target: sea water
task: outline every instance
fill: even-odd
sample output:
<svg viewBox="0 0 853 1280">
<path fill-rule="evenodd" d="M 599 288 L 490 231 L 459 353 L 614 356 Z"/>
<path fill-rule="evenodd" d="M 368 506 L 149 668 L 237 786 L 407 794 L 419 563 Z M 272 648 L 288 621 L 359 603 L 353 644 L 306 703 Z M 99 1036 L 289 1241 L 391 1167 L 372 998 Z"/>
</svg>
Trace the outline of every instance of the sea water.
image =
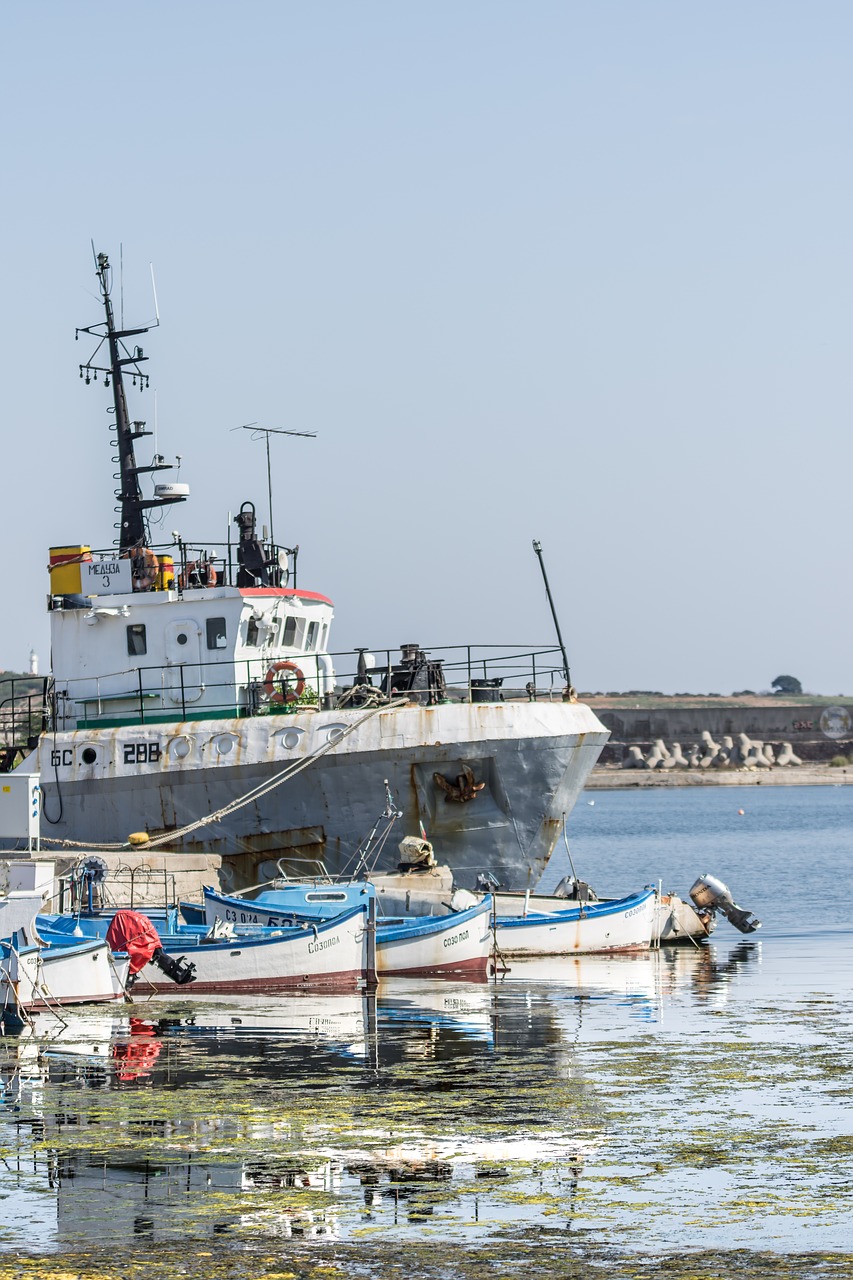
<svg viewBox="0 0 853 1280">
<path fill-rule="evenodd" d="M 763 1274 L 778 1263 L 799 1276 L 848 1267 L 852 1236 L 851 931 L 845 891 L 853 841 L 853 788 L 752 788 L 607 792 L 583 796 L 569 823 L 568 840 L 577 873 L 603 894 L 622 894 L 657 881 L 685 895 L 696 875 L 709 871 L 727 882 L 737 902 L 762 918 L 761 931 L 743 937 L 722 919 L 711 942 L 629 958 L 586 957 L 519 963 L 492 982 L 384 981 L 376 995 L 195 998 L 184 990 L 124 1009 L 75 1011 L 2 1043 L 0 1248 L 19 1254 L 122 1259 L 144 1268 L 179 1247 L 185 1274 L 210 1274 L 210 1258 L 251 1258 L 250 1274 L 265 1274 L 258 1258 L 289 1256 L 287 1275 L 321 1264 L 384 1274 L 403 1248 L 409 1275 L 442 1265 L 441 1275 L 498 1266 L 540 1275 L 579 1259 L 609 1276 L 646 1274 L 642 1268 L 663 1258 L 671 1275 L 698 1275 L 700 1259 L 730 1260 L 719 1273 Z M 547 874 L 555 881 L 569 868 L 564 847 Z"/>
</svg>

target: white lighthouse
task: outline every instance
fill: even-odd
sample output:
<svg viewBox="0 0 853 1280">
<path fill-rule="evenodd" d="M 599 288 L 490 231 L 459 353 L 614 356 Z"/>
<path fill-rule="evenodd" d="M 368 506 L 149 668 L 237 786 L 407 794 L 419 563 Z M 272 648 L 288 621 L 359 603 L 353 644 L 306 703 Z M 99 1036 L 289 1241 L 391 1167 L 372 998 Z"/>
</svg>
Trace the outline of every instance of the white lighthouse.
<svg viewBox="0 0 853 1280">
<path fill-rule="evenodd" d="M 32 676 L 38 676 L 38 656 L 33 648 L 31 649 L 29 659 L 29 674 Z"/>
</svg>

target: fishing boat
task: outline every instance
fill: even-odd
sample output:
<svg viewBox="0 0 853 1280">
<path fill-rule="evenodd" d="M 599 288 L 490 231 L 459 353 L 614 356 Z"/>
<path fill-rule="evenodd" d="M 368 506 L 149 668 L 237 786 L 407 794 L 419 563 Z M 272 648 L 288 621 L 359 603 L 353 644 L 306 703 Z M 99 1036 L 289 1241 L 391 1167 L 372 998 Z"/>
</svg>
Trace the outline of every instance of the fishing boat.
<svg viewBox="0 0 853 1280">
<path fill-rule="evenodd" d="M 269 466 L 267 525 L 250 499 L 242 502 L 218 543 L 173 528 L 170 536 L 157 532 L 165 516 L 189 498 L 189 488 L 152 439 L 152 429 L 130 409 L 130 398 L 148 387 L 147 355 L 137 341 L 152 327 L 116 324 L 109 257 L 98 253 L 95 266 L 105 318 L 77 332 L 98 345 L 80 365 L 80 381 L 111 386 L 109 428 L 115 464 L 116 536 L 110 547 L 75 541 L 50 549 L 49 600 L 53 672 L 42 697 L 5 687 L 0 693 L 13 708 L 10 750 L 30 751 L 20 769 L 41 774 L 44 842 L 125 849 L 131 834 L 162 850 L 223 855 L 232 888 L 269 876 L 281 857 L 292 867 L 317 857 L 339 872 L 351 854 L 351 832 L 368 827 L 371 797 L 385 778 L 399 797 L 408 830 L 424 827 L 436 838 L 459 884 L 471 887 L 486 868 L 510 888 L 534 885 L 609 733 L 590 709 L 576 700 L 562 655 L 554 646 L 459 645 L 443 649 L 407 644 L 340 656 L 329 647 L 334 610 L 330 596 L 297 582 L 298 546 L 284 546 L 274 529 Z M 531 619 L 519 613 L 514 624 L 527 631 Z"/>
<path fill-rule="evenodd" d="M 211 933 L 207 928 L 171 923 L 169 928 L 158 934 L 140 912 L 122 911 L 111 914 L 73 917 L 39 916 L 39 933 L 48 937 L 77 932 L 94 937 L 111 936 L 116 922 L 133 917 L 130 926 L 138 929 L 146 945 L 152 933 L 163 956 L 130 964 L 140 991 L 174 991 L 174 982 L 186 981 L 194 994 L 267 992 L 283 989 L 347 989 L 368 981 L 374 970 L 367 925 L 368 909 L 362 904 L 331 919 L 289 927 Z M 176 976 L 181 968 L 192 971 L 186 979 Z"/>
<path fill-rule="evenodd" d="M 440 977 L 457 976 L 481 978 L 486 976 L 493 947 L 491 920 L 491 901 L 487 900 L 474 907 L 451 915 L 393 919 L 383 919 L 377 925 L 376 947 L 377 971 L 380 976 Z"/>
<path fill-rule="evenodd" d="M 717 918 L 714 910 L 697 908 L 674 892 L 658 893 L 655 909 L 653 940 L 656 944 L 666 944 L 698 942 L 710 936 L 716 928 Z M 497 891 L 493 894 L 496 914 L 508 918 L 532 914 L 549 914 L 563 912 L 580 901 L 604 905 L 617 899 L 599 898 L 585 885 L 580 886 L 580 897 L 576 897 L 577 889 L 572 885 L 572 893 L 537 894 Z"/>
<path fill-rule="evenodd" d="M 653 889 L 648 888 L 623 899 L 599 903 L 581 903 L 558 912 L 494 917 L 495 943 L 498 957 L 566 955 L 642 951 L 649 950 L 654 934 L 656 895 Z"/>
<path fill-rule="evenodd" d="M 460 911 L 436 916 L 378 917 L 376 929 L 376 968 L 379 975 L 437 976 L 455 974 L 485 975 L 492 949 L 491 919 L 492 903 L 488 897 Z M 211 926 L 217 921 L 244 927 L 276 928 L 311 919 L 316 921 L 333 918 L 350 903 L 372 896 L 374 887 L 364 882 L 360 885 L 340 885 L 294 884 L 263 892 L 253 899 L 226 896 L 208 887 L 204 893 L 204 911 L 206 923 Z"/>
<path fill-rule="evenodd" d="M 128 955 L 114 954 L 105 940 L 98 938 L 60 938 L 54 946 L 41 938 L 25 941 L 19 932 L 0 944 L 0 1019 L 6 1028 L 18 1026 L 34 1011 L 45 1010 L 55 1011 L 65 1005 L 112 1002 L 124 999 L 129 972 Z"/>
<path fill-rule="evenodd" d="M 376 971 L 383 976 L 401 975 L 412 976 L 486 975 L 492 949 L 491 920 L 491 900 L 487 899 L 462 911 L 439 916 L 379 917 L 376 926 Z M 306 888 L 301 908 L 290 894 L 290 907 L 275 904 L 275 891 L 269 892 L 267 901 L 230 898 L 205 889 L 205 913 L 208 923 L 223 921 L 272 928 L 309 919 L 320 920 L 334 918 L 334 905 L 328 901 L 312 902 L 316 892 Z M 321 909 L 315 914 L 311 909 L 315 906 Z"/>
</svg>

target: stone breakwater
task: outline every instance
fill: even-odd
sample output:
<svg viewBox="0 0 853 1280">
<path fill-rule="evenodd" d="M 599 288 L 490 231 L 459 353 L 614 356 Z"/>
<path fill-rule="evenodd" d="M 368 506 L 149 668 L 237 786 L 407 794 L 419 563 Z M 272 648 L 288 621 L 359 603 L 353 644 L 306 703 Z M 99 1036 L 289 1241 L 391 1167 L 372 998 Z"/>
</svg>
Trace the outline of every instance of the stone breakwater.
<svg viewBox="0 0 853 1280">
<path fill-rule="evenodd" d="M 594 768 L 586 784 L 586 791 L 597 790 L 703 786 L 840 786 L 853 784 L 853 765 L 848 768 L 806 764 L 796 768 L 781 768 L 773 767 L 765 769 L 746 768 L 723 770 L 708 769 L 634 770 L 626 771 L 618 764 L 603 764 Z"/>
<path fill-rule="evenodd" d="M 738 734 L 736 743 L 732 736 L 726 735 L 718 744 L 708 731 L 703 731 L 700 740 L 689 747 L 686 757 L 679 742 L 673 742 L 671 750 L 662 739 L 656 739 L 647 755 L 638 745 L 631 745 L 620 763 L 623 769 L 671 770 L 676 769 L 740 768 L 765 770 L 774 767 L 802 766 L 802 760 L 794 753 L 790 741 L 777 744 L 753 741 L 744 733 Z"/>
</svg>

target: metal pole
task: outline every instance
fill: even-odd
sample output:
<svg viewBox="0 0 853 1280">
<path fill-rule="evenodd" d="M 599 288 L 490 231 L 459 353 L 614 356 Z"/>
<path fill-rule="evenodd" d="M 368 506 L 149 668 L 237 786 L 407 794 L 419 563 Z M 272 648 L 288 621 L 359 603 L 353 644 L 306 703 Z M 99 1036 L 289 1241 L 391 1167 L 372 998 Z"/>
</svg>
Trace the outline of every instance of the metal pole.
<svg viewBox="0 0 853 1280">
<path fill-rule="evenodd" d="M 571 681 L 568 660 L 547 576 L 541 545 L 537 540 L 533 540 L 533 548 L 539 560 L 541 570 L 548 600 L 551 611 L 564 664 L 563 669 L 567 685 L 571 686 Z"/>
<path fill-rule="evenodd" d="M 270 432 L 265 433 L 268 480 L 269 513 L 270 521 L 270 542 L 271 546 L 275 546 L 273 515 L 273 506 L 271 476 L 270 443 Z"/>
</svg>

